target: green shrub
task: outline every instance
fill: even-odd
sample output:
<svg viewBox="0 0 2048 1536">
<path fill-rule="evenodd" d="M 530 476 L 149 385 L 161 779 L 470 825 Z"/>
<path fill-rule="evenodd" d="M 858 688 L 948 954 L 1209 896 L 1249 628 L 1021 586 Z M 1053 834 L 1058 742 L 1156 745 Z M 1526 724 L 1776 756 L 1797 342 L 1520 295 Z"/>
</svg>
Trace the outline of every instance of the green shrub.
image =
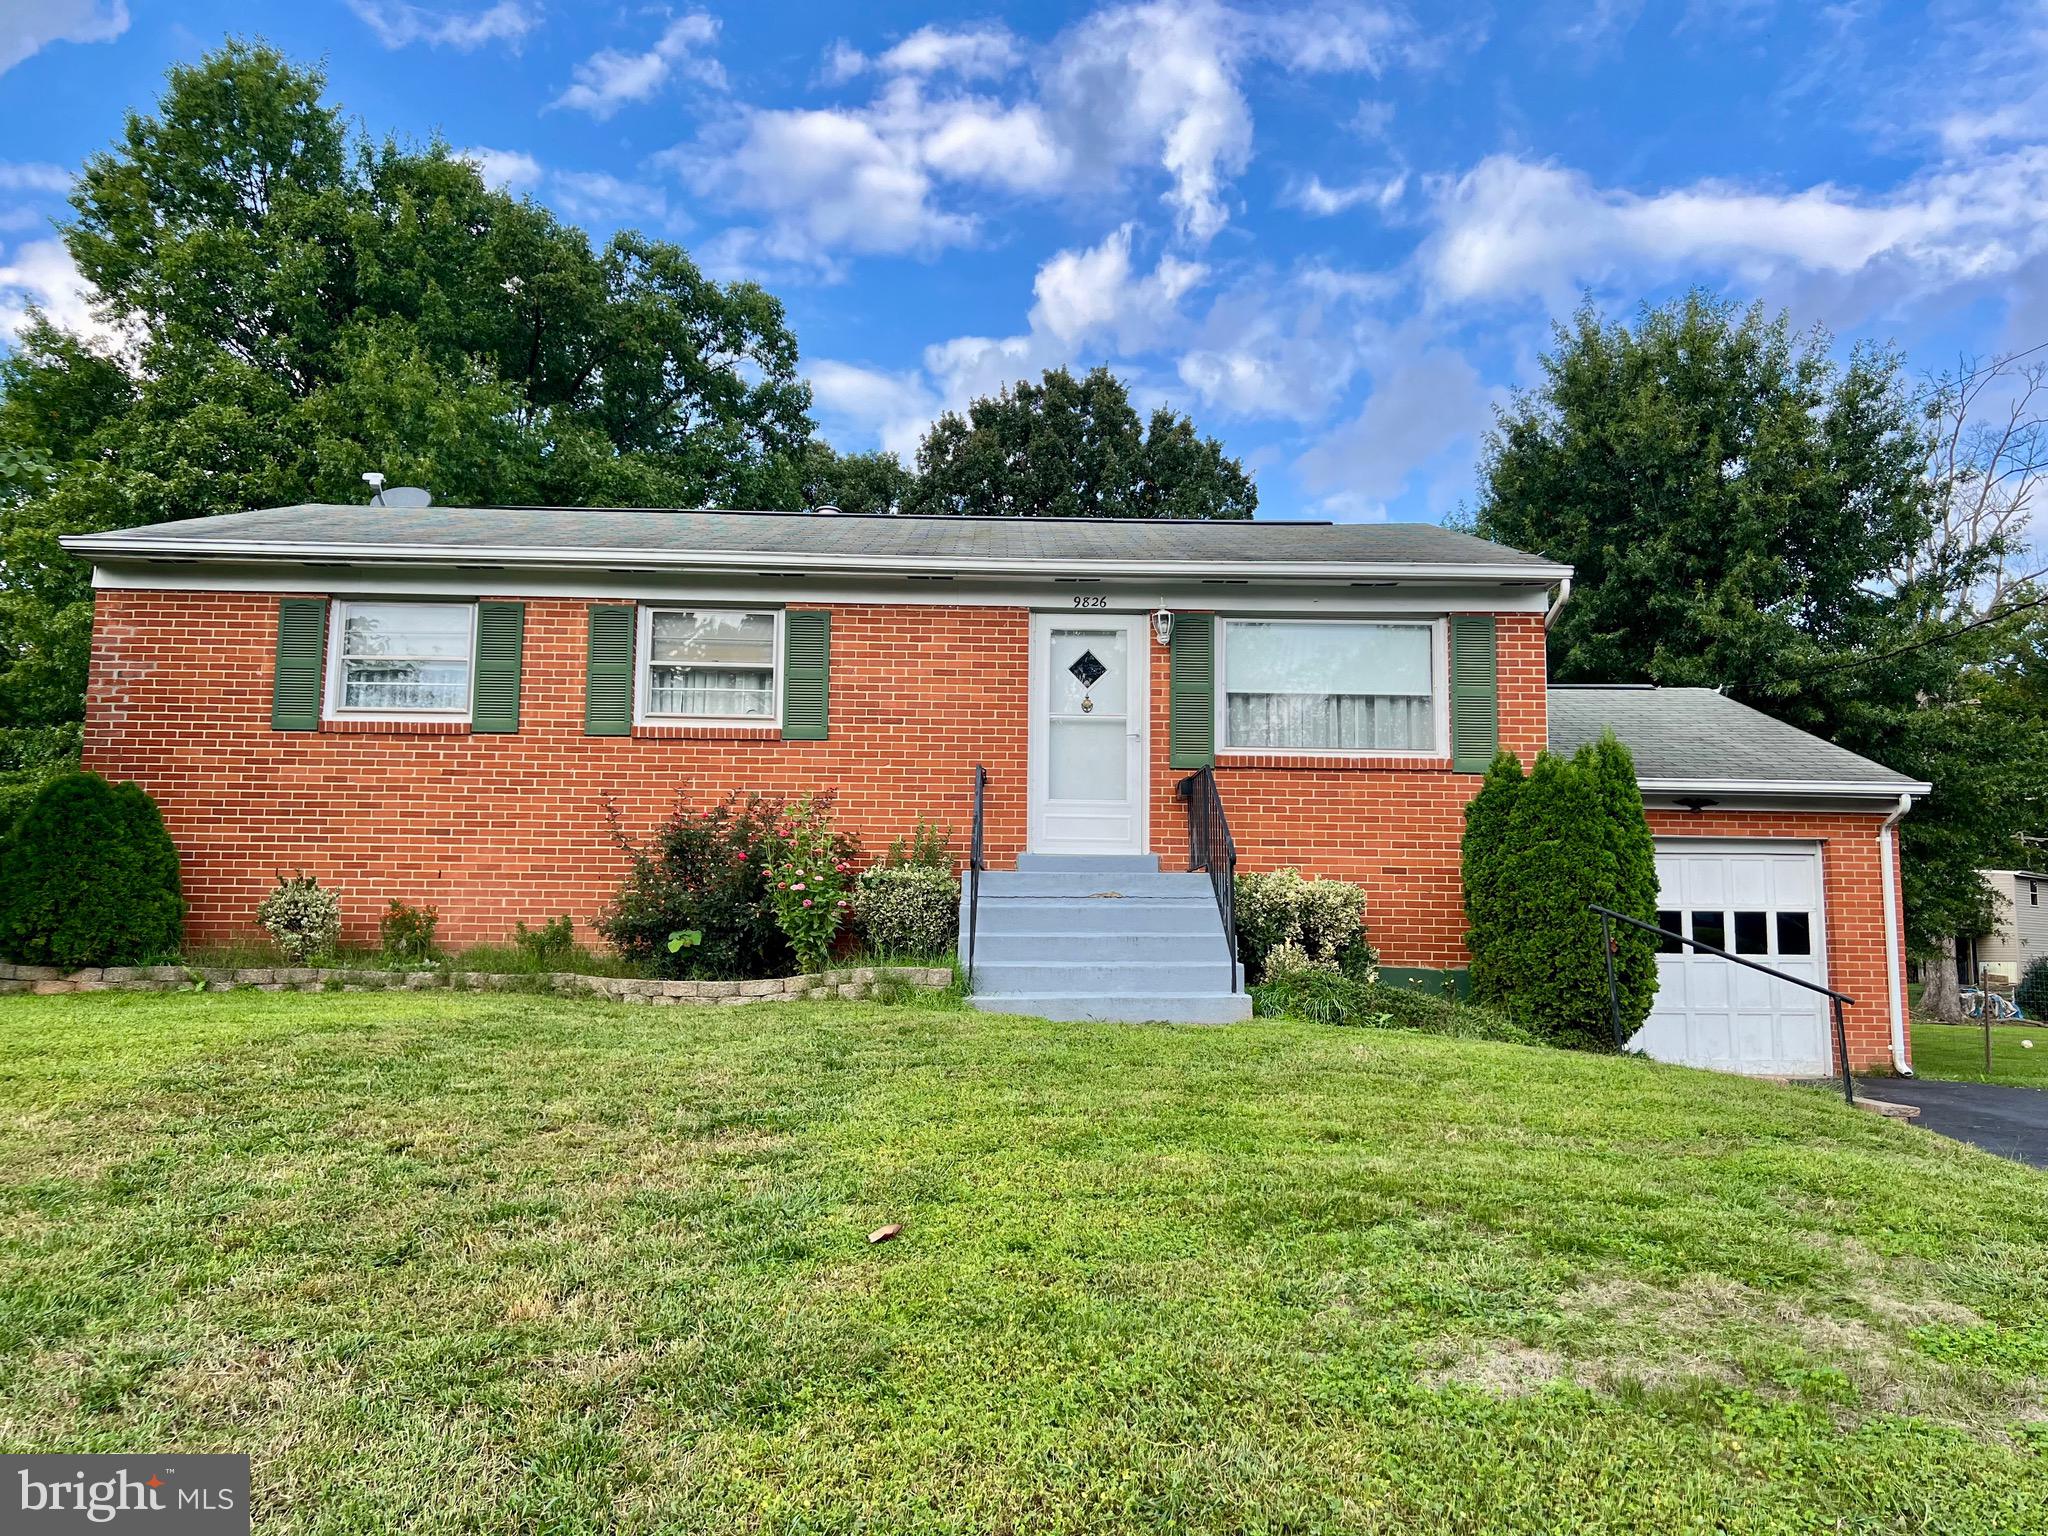
<svg viewBox="0 0 2048 1536">
<path fill-rule="evenodd" d="M 44 780 L 0 844 L 0 955 L 17 962 L 65 967 L 127 964 L 175 954 L 180 945 L 185 907 L 180 888 L 178 855 L 154 802 L 132 781 L 113 785 L 95 773 L 71 771 Z"/>
<path fill-rule="evenodd" d="M 951 850 L 952 831 L 947 824 L 927 821 L 920 817 L 907 842 L 901 836 L 891 841 L 883 861 L 884 867 L 893 869 L 907 867 L 953 871 L 955 866 Z"/>
<path fill-rule="evenodd" d="M 833 830 L 828 802 L 806 796 L 786 808 L 777 825 L 783 851 L 771 869 L 767 893 L 778 924 L 806 973 L 825 969 L 839 932 L 852 908 L 848 893 L 853 867 L 850 842 Z"/>
<path fill-rule="evenodd" d="M 535 929 L 529 929 L 523 921 L 516 922 L 513 938 L 516 951 L 537 970 L 560 969 L 575 956 L 576 947 L 573 919 L 567 914 L 562 914 Z"/>
<path fill-rule="evenodd" d="M 404 962 L 421 962 L 433 959 L 435 952 L 435 935 L 438 924 L 438 909 L 431 905 L 416 907 L 394 897 L 380 920 L 380 936 L 382 952 L 387 959 Z"/>
<path fill-rule="evenodd" d="M 2014 1000 L 2029 1020 L 2048 1020 L 2048 955 L 2032 960 L 2023 971 L 2015 991 Z"/>
<path fill-rule="evenodd" d="M 1500 754 L 1466 813 L 1463 871 L 1474 999 L 1498 1008 L 1525 1029 L 1558 1043 L 1612 1049 L 1613 1031 L 1600 918 L 1589 910 L 1596 903 L 1652 921 L 1657 897 L 1654 852 L 1628 752 L 1609 735 L 1568 760 L 1545 751 L 1525 779 L 1511 754 Z M 1654 940 L 1631 932 L 1616 945 L 1616 973 L 1625 1037 L 1639 1027 L 1655 997 Z"/>
<path fill-rule="evenodd" d="M 277 885 L 258 906 L 258 921 L 288 958 L 298 965 L 331 952 L 339 938 L 341 922 L 339 894 L 321 887 L 317 879 L 300 871 L 288 878 L 280 874 Z"/>
<path fill-rule="evenodd" d="M 1268 873 L 1237 875 L 1234 885 L 1234 913 L 1238 934 L 1239 956 L 1253 982 L 1264 978 L 1271 953 L 1285 944 L 1293 946 L 1315 962 L 1354 971 L 1376 963 L 1362 929 L 1366 900 L 1362 887 L 1344 881 L 1305 878 L 1291 866 Z"/>
<path fill-rule="evenodd" d="M 616 844 L 632 858 L 632 868 L 597 921 L 597 929 L 621 957 L 655 975 L 673 979 L 742 979 L 788 975 L 796 970 L 796 956 L 770 899 L 771 872 L 788 858 L 787 807 L 779 798 L 735 792 L 713 807 L 695 812 L 679 804 L 646 845 L 637 845 L 623 832 L 616 807 L 606 808 Z M 856 851 L 850 839 L 838 838 L 833 862 L 850 862 Z M 670 947 L 671 935 L 696 935 L 696 942 Z M 830 795 L 817 798 L 819 807 L 830 807 Z"/>
<path fill-rule="evenodd" d="M 916 864 L 872 867 L 861 874 L 853 896 L 854 916 L 868 949 L 883 956 L 936 959 L 956 949 L 959 929 L 959 883 L 949 866 L 944 868 Z"/>
</svg>

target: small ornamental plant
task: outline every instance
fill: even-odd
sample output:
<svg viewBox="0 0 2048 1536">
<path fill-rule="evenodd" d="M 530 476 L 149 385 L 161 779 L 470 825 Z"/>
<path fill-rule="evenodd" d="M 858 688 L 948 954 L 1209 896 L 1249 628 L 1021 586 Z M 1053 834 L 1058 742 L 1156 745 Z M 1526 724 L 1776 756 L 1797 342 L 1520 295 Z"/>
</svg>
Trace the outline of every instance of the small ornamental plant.
<svg viewBox="0 0 2048 1536">
<path fill-rule="evenodd" d="M 828 808 L 807 796 L 785 807 L 778 829 L 782 837 L 781 856 L 770 871 L 769 895 L 778 925 L 788 940 L 803 971 L 814 972 L 826 967 L 834 944 L 851 911 L 850 892 L 856 870 L 846 840 L 833 831 Z"/>
<path fill-rule="evenodd" d="M 395 962 L 423 962 L 434 958 L 438 911 L 434 905 L 414 906 L 394 897 L 380 921 L 380 936 L 384 957 Z"/>
<path fill-rule="evenodd" d="M 330 952 L 338 940 L 341 923 L 339 894 L 321 887 L 316 878 L 299 871 L 289 878 L 280 874 L 277 885 L 258 907 L 258 921 L 289 959 L 298 964 Z"/>
</svg>

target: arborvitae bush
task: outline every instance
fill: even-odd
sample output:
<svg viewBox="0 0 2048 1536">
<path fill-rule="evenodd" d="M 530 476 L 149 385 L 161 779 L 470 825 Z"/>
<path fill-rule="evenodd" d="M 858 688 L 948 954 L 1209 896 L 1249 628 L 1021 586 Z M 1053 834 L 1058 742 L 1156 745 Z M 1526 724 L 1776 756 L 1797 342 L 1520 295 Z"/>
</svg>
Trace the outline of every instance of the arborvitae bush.
<svg viewBox="0 0 2048 1536">
<path fill-rule="evenodd" d="M 1603 825 L 1615 863 L 1615 883 L 1611 898 L 1600 903 L 1640 921 L 1655 923 L 1659 885 L 1655 862 L 1655 845 L 1644 812 L 1632 754 L 1609 730 L 1597 742 L 1583 746 L 1575 756 L 1575 766 L 1587 776 L 1604 810 Z M 1634 1035 L 1647 1017 L 1658 989 L 1655 936 L 1617 922 L 1612 927 L 1615 950 L 1615 973 L 1624 1042 Z"/>
<path fill-rule="evenodd" d="M 1544 752 L 1525 779 L 1512 756 L 1502 753 L 1468 810 L 1462 855 L 1474 995 L 1546 1039 L 1570 1045 L 1611 1045 L 1613 1032 L 1599 917 L 1589 910 L 1594 903 L 1653 920 L 1656 896 L 1654 852 L 1628 752 L 1610 737 L 1569 760 Z M 1624 1039 L 1639 1026 L 1656 994 L 1654 941 L 1629 929 L 1618 947 L 1616 980 L 1622 1006 Z"/>
<path fill-rule="evenodd" d="M 134 782 L 111 784 L 96 773 L 71 771 L 42 784 L 0 847 L 0 956 L 19 963 L 74 967 L 137 963 L 174 955 L 180 947 L 185 906 L 180 888 L 178 855 L 154 802 Z"/>
<path fill-rule="evenodd" d="M 1462 843 L 1462 866 L 1465 908 L 1468 920 L 1467 945 L 1475 994 L 1498 995 L 1497 976 L 1501 960 L 1494 951 L 1494 939 L 1505 931 L 1505 898 L 1502 877 L 1510 815 L 1526 780 L 1519 759 L 1511 751 L 1498 753 L 1476 797 L 1467 805 Z"/>
</svg>

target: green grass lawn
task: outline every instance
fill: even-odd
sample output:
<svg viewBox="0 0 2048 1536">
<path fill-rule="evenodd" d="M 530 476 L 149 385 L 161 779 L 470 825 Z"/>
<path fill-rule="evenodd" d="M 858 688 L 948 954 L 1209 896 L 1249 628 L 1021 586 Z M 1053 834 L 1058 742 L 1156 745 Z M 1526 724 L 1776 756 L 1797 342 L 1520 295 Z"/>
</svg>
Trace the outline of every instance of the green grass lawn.
<svg viewBox="0 0 2048 1536">
<path fill-rule="evenodd" d="M 2003 1083 L 2048 1089 L 2048 1026 L 2038 1022 L 1992 1026 L 1992 1070 L 1987 1076 L 1984 1067 L 1982 1024 L 1952 1025 L 1916 1020 L 1912 1027 L 1913 1064 L 1917 1075 L 1928 1078 Z M 2031 1050 L 2021 1042 L 2033 1041 Z"/>
<path fill-rule="evenodd" d="M 906 1531 L 2019 1532 L 2048 1526 L 2048 1178 L 1806 1091 L 1617 1059 L 1263 1020 L 1225 1029 L 1041 1024 L 925 1005 L 650 1009 L 510 996 L 241 994 L 0 999 L 0 1444 L 9 1449 L 251 1451 L 259 1531 Z"/>
</svg>

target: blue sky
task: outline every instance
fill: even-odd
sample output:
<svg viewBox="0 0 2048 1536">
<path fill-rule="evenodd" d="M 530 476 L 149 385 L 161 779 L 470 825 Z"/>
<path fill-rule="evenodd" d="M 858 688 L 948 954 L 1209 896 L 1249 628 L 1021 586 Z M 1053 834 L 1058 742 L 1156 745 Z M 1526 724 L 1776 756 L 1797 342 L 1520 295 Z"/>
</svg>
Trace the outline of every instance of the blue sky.
<svg viewBox="0 0 2048 1536">
<path fill-rule="evenodd" d="M 157 94 L 165 68 L 239 33 L 327 69 L 330 96 L 373 132 L 445 137 L 500 182 L 602 235 L 632 225 L 681 241 L 712 272 L 760 279 L 788 304 L 825 435 L 843 449 L 910 448 L 934 412 L 1055 364 L 1111 364 L 1141 397 L 1187 411 L 1256 471 L 1265 515 L 1436 519 L 1471 499 L 1479 442 L 1495 402 L 1533 378 L 1550 323 L 1587 291 L 1612 315 L 1695 282 L 1781 307 L 1840 338 L 1895 340 L 1919 372 L 2048 342 L 2048 13 L 2037 4 L 1772 4 L 1765 0 L 1602 0 L 1424 7 L 1333 0 L 1040 5 L 578 5 L 559 0 L 303 0 L 289 7 L 110 0 L 8 0 L 0 9 L 0 335 L 35 301 L 74 325 L 91 323 L 51 229 L 69 172 Z"/>
</svg>

